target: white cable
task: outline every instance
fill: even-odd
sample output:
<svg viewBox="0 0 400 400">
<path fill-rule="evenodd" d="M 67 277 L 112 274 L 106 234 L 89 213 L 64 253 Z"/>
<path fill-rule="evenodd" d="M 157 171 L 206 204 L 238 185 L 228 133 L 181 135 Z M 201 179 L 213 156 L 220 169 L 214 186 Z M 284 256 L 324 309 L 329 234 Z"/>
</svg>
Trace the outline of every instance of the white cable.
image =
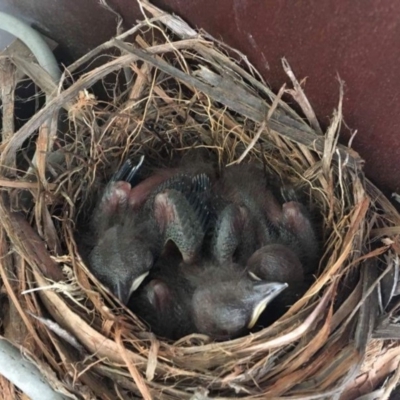
<svg viewBox="0 0 400 400">
<path fill-rule="evenodd" d="M 50 75 L 56 84 L 58 84 L 61 76 L 61 72 L 59 68 L 55 57 L 46 42 L 38 32 L 24 22 L 13 16 L 3 12 L 0 12 L 0 29 L 5 31 L 13 35 L 22 41 L 30 50 L 36 58 L 38 62 Z"/>
<path fill-rule="evenodd" d="M 65 400 L 66 398 L 60 394 L 54 391 L 46 381 L 36 366 L 23 357 L 21 353 L 16 348 L 3 338 L 0 338 L 0 374 L 2 375 L 22 391 L 32 400 Z"/>
</svg>

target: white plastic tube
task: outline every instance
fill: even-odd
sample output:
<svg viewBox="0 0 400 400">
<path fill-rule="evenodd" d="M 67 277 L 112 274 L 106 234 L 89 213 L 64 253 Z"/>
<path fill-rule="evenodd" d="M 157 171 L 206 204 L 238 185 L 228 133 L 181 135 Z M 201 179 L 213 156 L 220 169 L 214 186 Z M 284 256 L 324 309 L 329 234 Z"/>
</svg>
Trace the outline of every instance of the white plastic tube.
<svg viewBox="0 0 400 400">
<path fill-rule="evenodd" d="M 37 31 L 24 22 L 13 16 L 3 12 L 0 12 L 0 29 L 5 31 L 13 35 L 22 41 L 30 50 L 36 58 L 39 64 L 47 71 L 54 81 L 57 85 L 61 76 L 61 72 L 54 56 L 47 43 Z"/>
<path fill-rule="evenodd" d="M 53 390 L 45 380 L 36 366 L 24 358 L 20 352 L 12 345 L 4 339 L 0 339 L 0 373 L 23 392 L 32 400 L 66 400 L 66 398 Z"/>
</svg>

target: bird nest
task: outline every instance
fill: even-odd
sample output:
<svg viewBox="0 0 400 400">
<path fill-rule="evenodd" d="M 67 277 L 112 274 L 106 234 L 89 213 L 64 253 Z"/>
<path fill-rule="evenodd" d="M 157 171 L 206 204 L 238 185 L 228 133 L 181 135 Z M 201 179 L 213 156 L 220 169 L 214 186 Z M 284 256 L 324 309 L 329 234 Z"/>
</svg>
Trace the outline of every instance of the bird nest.
<svg viewBox="0 0 400 400">
<path fill-rule="evenodd" d="M 4 138 L 1 148 L 2 184 L 1 210 L 2 286 L 4 310 L 3 333 L 17 343 L 22 344 L 53 386 L 72 398 L 216 399 L 317 398 L 352 399 L 372 391 L 386 399 L 397 382 L 400 351 L 395 339 L 399 339 L 397 287 L 399 247 L 397 237 L 400 218 L 394 207 L 363 175 L 361 159 L 354 150 L 337 143 L 342 117 L 342 95 L 340 83 L 339 103 L 327 131 L 323 133 L 302 88 L 285 59 L 282 64 L 294 88 L 282 87 L 278 94 L 273 93 L 243 55 L 205 34 L 196 32 L 178 18 L 165 13 L 146 2 L 141 2 L 146 19 L 130 30 L 92 51 L 69 67 L 58 90 L 40 74 L 36 65 L 14 60 L 43 90 L 56 90 L 45 106 L 14 134 Z M 158 166 L 167 166 L 172 158 L 198 146 L 217 155 L 220 165 L 252 161 L 262 164 L 305 189 L 322 216 L 323 254 L 315 281 L 304 296 L 271 326 L 237 339 L 215 343 L 200 335 L 192 335 L 175 342 L 161 340 L 152 334 L 138 318 L 120 305 L 92 275 L 80 257 L 74 237 L 75 224 L 87 208 L 99 180 L 107 180 L 124 161 L 144 154 L 148 162 Z M 55 135 L 57 113 L 60 127 L 69 124 L 67 133 Z M 288 95 L 297 102 L 296 111 L 281 99 Z M 37 145 L 35 155 L 29 152 L 31 144 Z"/>
</svg>

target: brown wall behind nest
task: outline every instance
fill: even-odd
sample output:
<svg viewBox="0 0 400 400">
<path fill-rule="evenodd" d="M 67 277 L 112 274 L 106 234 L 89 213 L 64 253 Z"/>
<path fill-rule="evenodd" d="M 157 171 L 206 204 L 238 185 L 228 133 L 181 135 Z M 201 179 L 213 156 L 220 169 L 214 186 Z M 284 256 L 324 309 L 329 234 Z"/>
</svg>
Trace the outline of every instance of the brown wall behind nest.
<svg viewBox="0 0 400 400">
<path fill-rule="evenodd" d="M 367 175 L 382 189 L 400 192 L 400 168 L 396 167 L 400 156 L 400 141 L 398 132 L 400 127 L 400 80 L 398 76 L 400 61 L 400 3 L 380 0 L 352 1 L 326 0 L 320 3 L 315 1 L 237 0 L 153 0 L 155 4 L 179 15 L 193 26 L 205 29 L 211 34 L 244 52 L 260 71 L 275 91 L 288 80 L 282 71 L 280 60 L 283 55 L 287 58 L 298 78 L 307 77 L 305 91 L 325 127 L 339 98 L 338 75 L 346 82 L 344 104 L 345 120 L 349 128 L 358 130 L 353 146 L 367 162 L 366 167 Z M 74 58 L 78 57 L 115 34 L 116 18 L 100 6 L 98 0 L 3 0 L 19 9 L 21 14 L 36 22 L 36 26 L 53 38 Z M 134 0 L 107 0 L 109 4 L 123 15 L 126 27 L 140 18 L 139 10 Z M 342 141 L 347 142 L 349 133 L 346 129 Z"/>
</svg>

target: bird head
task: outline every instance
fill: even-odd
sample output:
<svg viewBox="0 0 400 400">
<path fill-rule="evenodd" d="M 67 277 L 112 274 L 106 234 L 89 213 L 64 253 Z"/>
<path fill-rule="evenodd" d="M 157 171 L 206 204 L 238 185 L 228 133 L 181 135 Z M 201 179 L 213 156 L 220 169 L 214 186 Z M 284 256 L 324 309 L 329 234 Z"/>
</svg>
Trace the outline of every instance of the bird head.
<svg viewBox="0 0 400 400">
<path fill-rule="evenodd" d="M 149 245 L 138 238 L 132 238 L 121 232 L 119 226 L 115 226 L 106 231 L 92 251 L 89 257 L 91 268 L 96 276 L 122 303 L 126 304 L 130 296 L 140 285 L 148 274 L 154 262 L 154 257 Z"/>
<path fill-rule="evenodd" d="M 200 287 L 195 291 L 192 302 L 193 314 L 195 325 L 199 332 L 207 334 L 218 340 L 225 340 L 236 337 L 253 327 L 269 302 L 281 293 L 288 285 L 285 283 L 254 281 L 244 278 L 237 282 L 231 281 L 218 282 Z"/>
<path fill-rule="evenodd" d="M 288 246 L 278 243 L 266 245 L 254 252 L 247 262 L 247 269 L 249 273 L 254 279 L 292 283 L 293 282 L 302 282 L 304 279 L 303 267 L 298 257 Z"/>
</svg>

